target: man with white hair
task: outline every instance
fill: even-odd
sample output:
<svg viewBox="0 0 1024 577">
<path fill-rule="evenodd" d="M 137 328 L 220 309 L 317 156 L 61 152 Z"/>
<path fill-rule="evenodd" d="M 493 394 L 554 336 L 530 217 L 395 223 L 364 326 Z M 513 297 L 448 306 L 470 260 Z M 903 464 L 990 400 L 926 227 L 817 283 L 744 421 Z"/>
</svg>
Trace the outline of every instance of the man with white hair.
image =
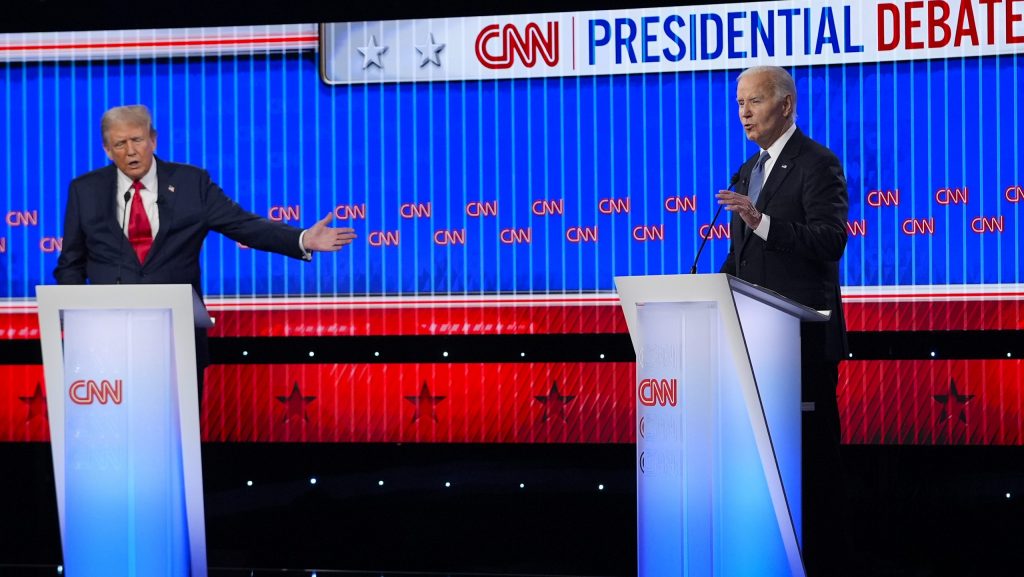
<svg viewBox="0 0 1024 577">
<path fill-rule="evenodd" d="M 720 270 L 779 293 L 814 309 L 832 311 L 829 322 L 802 324 L 802 400 L 814 409 L 803 414 L 804 561 L 810 576 L 846 574 L 847 538 L 844 525 L 844 484 L 840 456 L 840 423 L 836 397 L 839 362 L 849 354 L 840 291 L 838 264 L 847 243 L 848 191 L 840 161 L 831 151 L 804 135 L 795 125 L 797 94 L 793 78 L 783 67 L 761 66 L 745 70 L 739 77 L 736 94 L 739 116 L 747 137 L 761 149 L 740 168 L 736 191 L 720 191 L 716 196 L 726 210 L 732 211 L 730 252 Z"/>
</svg>

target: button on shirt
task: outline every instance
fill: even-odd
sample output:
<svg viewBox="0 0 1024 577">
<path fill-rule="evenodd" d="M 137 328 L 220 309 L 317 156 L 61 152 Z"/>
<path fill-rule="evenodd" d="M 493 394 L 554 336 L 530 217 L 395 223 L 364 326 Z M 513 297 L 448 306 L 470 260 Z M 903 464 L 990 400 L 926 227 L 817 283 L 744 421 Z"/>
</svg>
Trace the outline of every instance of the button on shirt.
<svg viewBox="0 0 1024 577">
<path fill-rule="evenodd" d="M 771 157 L 765 162 L 764 169 L 764 182 L 767 183 L 772 170 L 786 145 L 796 130 L 796 126 L 794 122 L 767 150 Z M 770 216 L 763 212 L 761 222 L 757 228 L 752 231 L 763 240 L 767 240 L 770 224 Z"/>
<path fill-rule="evenodd" d="M 144 209 L 149 219 L 153 237 L 156 237 L 159 227 L 159 212 L 157 204 L 157 194 L 156 162 L 153 162 L 149 171 L 140 180 L 145 188 L 140 191 Z M 131 210 L 131 205 L 135 200 L 131 199 L 126 210 L 126 204 L 124 200 L 125 191 L 134 195 L 133 186 L 134 180 L 118 170 L 117 175 L 117 204 L 118 208 L 116 218 L 123 232 L 127 237 L 127 216 Z"/>
</svg>

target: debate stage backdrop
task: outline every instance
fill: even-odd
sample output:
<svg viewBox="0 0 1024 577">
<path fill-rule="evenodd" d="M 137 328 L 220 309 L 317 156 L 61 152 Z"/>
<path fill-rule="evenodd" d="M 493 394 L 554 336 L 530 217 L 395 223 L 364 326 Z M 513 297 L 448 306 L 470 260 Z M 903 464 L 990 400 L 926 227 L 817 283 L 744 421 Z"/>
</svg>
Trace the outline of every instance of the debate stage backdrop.
<svg viewBox="0 0 1024 577">
<path fill-rule="evenodd" d="M 769 2 L 494 17 L 244 27 L 17 34 L 0 36 L 0 281 L 2 341 L 38 339 L 33 287 L 53 283 L 68 182 L 77 175 L 105 165 L 98 118 L 110 106 L 142 102 L 154 113 L 158 158 L 204 166 L 231 198 L 264 217 L 306 227 L 328 214 L 360 235 L 351 247 L 306 263 L 252 250 L 212 233 L 203 252 L 204 293 L 218 324 L 211 337 L 294 337 L 624 334 L 614 276 L 688 272 L 702 237 L 709 240 L 697 270 L 716 273 L 729 247 L 727 222 L 713 223 L 713 195 L 757 148 L 743 137 L 734 96 L 736 74 L 753 63 L 786 65 L 797 81 L 799 127 L 840 156 L 850 195 L 849 242 L 840 270 L 851 331 L 1017 331 L 1021 329 L 1021 202 L 1024 198 L 1022 86 L 1024 6 L 1011 2 L 829 2 Z M 208 371 L 203 438 L 228 441 L 634 442 L 634 365 L 595 352 L 593 357 L 570 362 L 472 363 L 439 357 L 430 362 L 219 364 Z M 953 348 L 924 359 L 845 361 L 839 393 L 846 443 L 1022 444 L 1024 379 L 1017 351 L 1009 349 L 967 359 Z M 0 441 L 47 440 L 41 365 L 13 364 L 0 368 Z"/>
</svg>

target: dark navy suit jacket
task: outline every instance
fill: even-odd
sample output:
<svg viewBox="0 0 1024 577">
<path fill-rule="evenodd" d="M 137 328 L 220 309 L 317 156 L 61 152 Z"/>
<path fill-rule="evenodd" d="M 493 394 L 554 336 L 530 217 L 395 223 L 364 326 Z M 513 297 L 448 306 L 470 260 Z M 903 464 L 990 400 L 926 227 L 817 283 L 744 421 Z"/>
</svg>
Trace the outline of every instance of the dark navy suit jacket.
<svg viewBox="0 0 1024 577">
<path fill-rule="evenodd" d="M 302 229 L 265 219 L 245 210 L 224 194 L 223 190 L 212 181 L 207 171 L 193 166 L 156 160 L 158 195 L 159 229 L 144 263 L 140 263 L 133 248 L 118 225 L 117 214 L 124 210 L 123 191 L 117 191 L 117 169 L 113 164 L 73 179 L 69 187 L 61 255 L 53 274 L 59 284 L 189 284 L 202 296 L 199 254 L 207 233 L 214 230 L 250 247 L 300 258 L 305 256 L 298 242 Z M 196 329 L 197 359 L 200 369 L 208 364 L 209 358 L 206 330 Z"/>
<path fill-rule="evenodd" d="M 757 209 L 771 217 L 768 239 L 763 240 L 752 232 L 738 215 L 732 216 L 730 232 L 730 251 L 720 271 L 772 290 L 814 309 L 833 311 L 828 323 L 807 323 L 802 326 L 802 334 L 804 362 L 841 360 L 848 352 L 844 317 L 841 302 L 838 263 L 844 252 L 847 240 L 848 195 L 844 173 L 838 159 L 831 151 L 812 140 L 797 129 L 784 147 L 758 197 Z M 756 153 L 741 167 L 736 192 L 746 195 L 751 173 L 758 157 Z"/>
<path fill-rule="evenodd" d="M 201 296 L 200 251 L 209 230 L 217 231 L 252 248 L 275 252 L 297 258 L 304 257 L 299 242 L 301 229 L 265 219 L 245 210 L 227 196 L 211 179 L 207 171 L 193 166 L 156 160 L 158 193 L 159 229 L 145 263 L 141 263 L 118 225 L 117 215 L 124 210 L 123 191 L 116 191 L 117 169 L 112 165 L 82 175 L 71 182 L 68 194 L 62 249 L 54 275 L 59 284 L 114 284 L 191 284 Z"/>
</svg>

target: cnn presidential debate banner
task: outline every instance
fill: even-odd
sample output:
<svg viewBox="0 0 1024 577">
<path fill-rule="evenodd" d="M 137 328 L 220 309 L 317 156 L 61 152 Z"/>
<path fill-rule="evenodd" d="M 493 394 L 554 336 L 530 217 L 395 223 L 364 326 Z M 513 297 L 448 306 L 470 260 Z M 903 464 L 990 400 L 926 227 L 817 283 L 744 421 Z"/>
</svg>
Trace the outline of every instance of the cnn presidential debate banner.
<svg viewBox="0 0 1024 577">
<path fill-rule="evenodd" d="M 768 2 L 529 15 L 275 26 L 0 35 L 0 216 L 0 296 L 4 297 L 3 338 L 35 339 L 33 286 L 50 282 L 62 239 L 63 207 L 71 178 L 109 163 L 102 149 L 98 119 L 109 106 L 143 102 L 154 112 L 159 158 L 200 165 L 241 205 L 269 218 L 306 227 L 328 213 L 360 234 L 354 245 L 306 263 L 248 249 L 214 233 L 203 253 L 204 293 L 223 323 L 212 336 L 557 333 L 588 326 L 623 332 L 613 293 L 613 276 L 687 272 L 703 238 L 709 240 L 697 270 L 716 272 L 728 249 L 728 226 L 714 221 L 714 194 L 757 148 L 743 137 L 734 96 L 738 70 L 760 62 L 787 66 L 797 80 L 799 127 L 840 156 L 850 191 L 849 244 L 840 268 L 853 330 L 890 330 L 928 306 L 927 331 L 962 327 L 978 309 L 1000 311 L 980 325 L 1019 330 L 1021 248 L 1019 211 L 1024 192 L 1021 58 L 1024 51 L 1024 4 L 1021 0 Z M 1013 351 L 1006 351 L 995 374 L 969 359 L 927 381 L 899 379 L 893 384 L 851 373 L 861 397 L 844 405 L 868 415 L 863 398 L 892 399 L 864 387 L 905 387 L 928 418 L 900 419 L 901 400 L 884 424 L 857 417 L 857 439 L 887 442 L 1020 442 L 1020 370 Z M 614 379 L 589 376 L 570 392 L 563 376 L 546 377 L 513 394 L 531 397 L 575 397 L 586 387 L 632 387 L 632 378 Z M 0 403 L 17 429 L 40 396 L 35 379 L 18 373 Z M 1012 423 L 998 433 L 933 435 L 935 426 L 974 426 L 972 411 L 983 403 L 986 422 Z M 267 377 L 267 408 L 292 395 L 296 379 Z M 411 375 L 406 388 L 386 406 L 409 409 L 424 380 Z M 599 418 L 632 420 L 629 403 L 615 403 Z M 964 414 L 939 405 L 969 396 Z M 559 418 L 586 419 L 568 400 Z M 539 438 L 506 431 L 500 438 Z M 618 434 L 586 438 L 618 442 Z M 979 391 L 998 384 L 999 395 Z"/>
</svg>

